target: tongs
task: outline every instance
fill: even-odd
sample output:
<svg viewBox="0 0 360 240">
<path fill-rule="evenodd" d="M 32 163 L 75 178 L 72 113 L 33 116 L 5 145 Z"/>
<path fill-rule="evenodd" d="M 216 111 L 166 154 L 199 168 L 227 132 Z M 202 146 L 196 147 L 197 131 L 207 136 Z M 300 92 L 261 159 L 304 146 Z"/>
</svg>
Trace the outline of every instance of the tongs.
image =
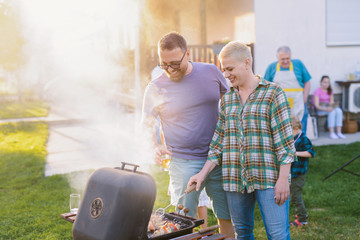
<svg viewBox="0 0 360 240">
<path fill-rule="evenodd" d="M 187 194 L 195 190 L 196 188 L 196 183 L 193 184 L 186 189 L 183 194 L 180 195 L 177 199 L 172 202 L 167 206 L 164 208 L 158 208 L 155 212 L 156 215 L 163 216 L 165 214 L 165 210 L 178 201 Z"/>
</svg>

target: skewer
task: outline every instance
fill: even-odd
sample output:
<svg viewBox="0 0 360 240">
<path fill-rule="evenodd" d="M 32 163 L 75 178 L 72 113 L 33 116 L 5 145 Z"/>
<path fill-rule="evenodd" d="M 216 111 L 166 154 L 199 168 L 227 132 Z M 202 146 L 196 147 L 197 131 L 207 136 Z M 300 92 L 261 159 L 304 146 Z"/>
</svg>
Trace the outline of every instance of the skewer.
<svg viewBox="0 0 360 240">
<path fill-rule="evenodd" d="M 160 215 L 158 216 L 163 216 L 165 213 L 165 209 L 169 208 L 169 207 L 175 203 L 187 194 L 195 190 L 196 188 L 196 184 L 194 184 L 190 186 L 184 191 L 184 193 L 177 198 L 177 199 L 172 202 L 167 206 L 164 208 L 158 208 L 155 212 L 155 214 Z"/>
</svg>

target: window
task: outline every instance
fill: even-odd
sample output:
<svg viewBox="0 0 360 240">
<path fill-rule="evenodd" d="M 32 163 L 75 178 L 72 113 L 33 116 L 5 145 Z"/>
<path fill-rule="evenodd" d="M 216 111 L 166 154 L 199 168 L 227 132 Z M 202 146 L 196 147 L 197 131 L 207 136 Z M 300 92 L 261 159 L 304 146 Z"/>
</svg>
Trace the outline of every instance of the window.
<svg viewBox="0 0 360 240">
<path fill-rule="evenodd" d="M 326 40 L 327 46 L 341 46 L 360 45 L 360 0 L 326 0 Z"/>
</svg>

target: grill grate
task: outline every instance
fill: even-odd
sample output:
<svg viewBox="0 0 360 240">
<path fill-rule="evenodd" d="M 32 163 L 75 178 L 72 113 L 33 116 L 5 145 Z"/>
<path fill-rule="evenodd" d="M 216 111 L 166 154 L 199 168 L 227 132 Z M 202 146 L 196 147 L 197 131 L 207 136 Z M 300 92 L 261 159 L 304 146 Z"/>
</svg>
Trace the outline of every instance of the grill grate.
<svg viewBox="0 0 360 240">
<path fill-rule="evenodd" d="M 182 236 L 186 234 L 192 233 L 193 229 L 194 228 L 204 223 L 204 219 L 198 219 L 187 216 L 182 215 L 175 213 L 165 213 L 164 218 L 166 220 L 167 220 L 180 224 L 180 229 L 176 231 L 169 233 L 157 236 L 153 236 L 153 235 L 150 231 L 147 235 L 148 239 L 155 240 L 159 240 L 170 239 L 176 237 Z"/>
</svg>

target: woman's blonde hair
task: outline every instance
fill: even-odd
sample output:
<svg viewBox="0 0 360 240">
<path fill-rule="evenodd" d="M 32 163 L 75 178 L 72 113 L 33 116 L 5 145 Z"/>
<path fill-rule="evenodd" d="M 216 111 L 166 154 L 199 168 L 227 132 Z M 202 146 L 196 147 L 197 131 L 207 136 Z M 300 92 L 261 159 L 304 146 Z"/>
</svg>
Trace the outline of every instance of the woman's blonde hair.
<svg viewBox="0 0 360 240">
<path fill-rule="evenodd" d="M 293 129 L 297 128 L 298 129 L 302 129 L 302 126 L 300 120 L 299 121 L 298 117 L 294 116 L 291 116 L 291 120 L 292 126 Z"/>
<path fill-rule="evenodd" d="M 234 57 L 235 58 L 241 62 L 243 62 L 247 59 L 251 60 L 250 61 L 250 65 L 252 65 L 252 61 L 253 61 L 251 53 L 249 47 L 245 44 L 239 41 L 232 41 L 223 47 L 219 55 L 219 58 L 221 62 L 223 58 L 232 57 Z"/>
</svg>

